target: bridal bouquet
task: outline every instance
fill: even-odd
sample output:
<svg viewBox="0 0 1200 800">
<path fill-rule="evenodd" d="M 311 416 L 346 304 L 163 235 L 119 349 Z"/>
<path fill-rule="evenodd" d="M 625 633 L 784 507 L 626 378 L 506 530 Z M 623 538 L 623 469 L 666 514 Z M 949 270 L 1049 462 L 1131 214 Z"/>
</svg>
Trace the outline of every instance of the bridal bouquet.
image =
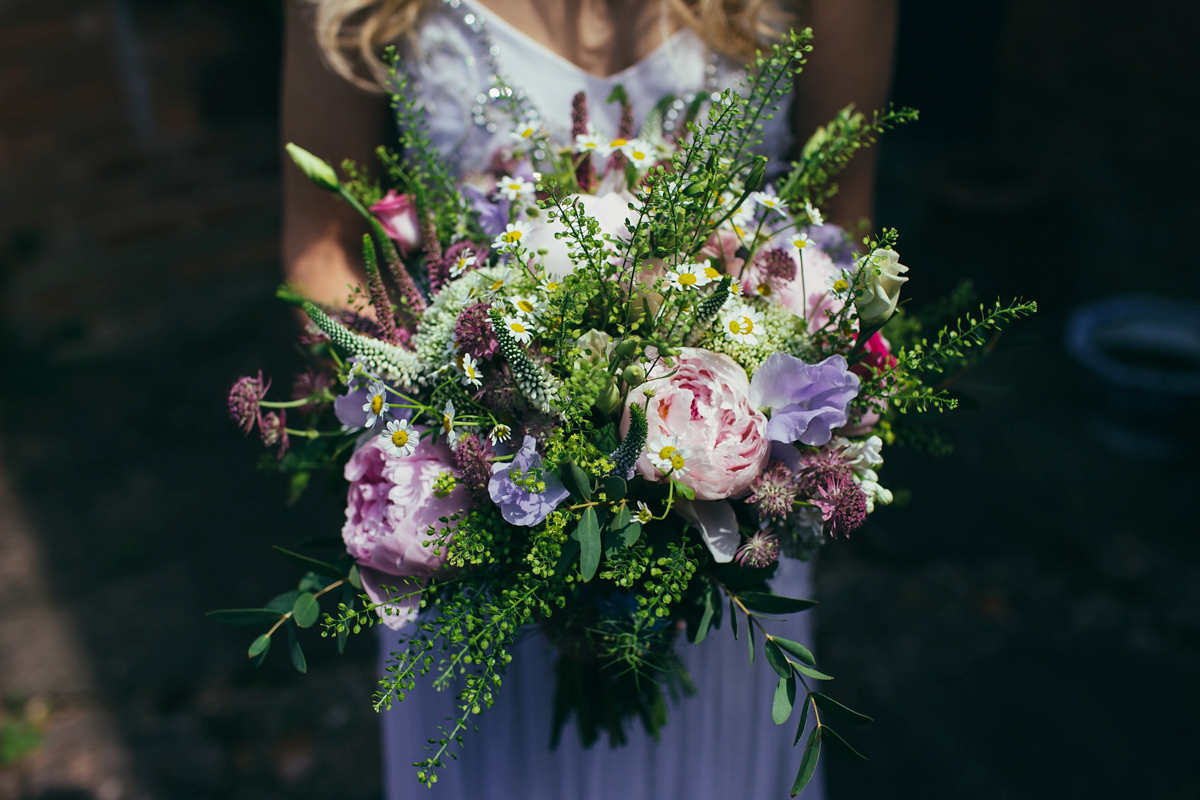
<svg viewBox="0 0 1200 800">
<path fill-rule="evenodd" d="M 261 660 L 282 627 L 296 668 L 306 669 L 296 630 L 318 624 L 338 640 L 378 623 L 407 633 L 376 693 L 377 709 L 402 700 L 419 679 L 459 690 L 459 717 L 443 727 L 416 771 L 421 783 L 432 783 L 473 720 L 494 702 L 519 629 L 535 624 L 559 651 L 554 710 L 557 731 L 573 716 L 587 745 L 604 732 L 617 744 L 632 717 L 656 735 L 666 721 L 666 697 L 692 691 L 675 647 L 700 642 L 723 621 L 780 675 L 771 715 L 781 725 L 799 708 L 797 744 L 813 715 L 793 792 L 808 782 L 823 743 L 858 755 L 829 724 L 869 721 L 812 687 L 827 679 L 804 644 L 771 633 L 771 619 L 808 609 L 812 601 L 776 595 L 768 584 L 781 557 L 806 558 L 825 541 L 848 535 L 893 496 L 881 482 L 882 447 L 896 436 L 898 414 L 954 404 L 926 379 L 1034 305 L 996 303 L 921 339 L 911 319 L 899 326 L 898 303 L 907 276 L 892 230 L 857 245 L 817 210 L 836 188 L 829 182 L 856 149 L 913 112 L 843 113 L 813 138 L 787 173 L 768 185 L 765 158 L 752 155 L 760 120 L 780 100 L 808 48 L 807 33 L 793 35 L 760 59 L 743 92 L 728 90 L 689 110 L 690 123 L 667 132 L 657 111 L 635 132 L 624 96 L 621 131 L 594 131 L 581 93 L 573 104 L 573 141 L 559 149 L 504 86 L 492 93 L 511 119 L 512 145 L 493 155 L 491 171 L 456 179 L 444 169 L 397 77 L 403 158 L 381 149 L 382 181 L 349 164 L 342 172 L 292 144 L 287 150 L 310 179 L 360 210 L 371 232 L 362 239 L 367 284 L 348 310 L 319 306 L 285 287 L 280 295 L 301 305 L 312 323 L 303 336 L 312 360 L 289 400 L 269 400 L 262 375 L 239 378 L 229 394 L 229 413 L 246 432 L 256 429 L 300 489 L 313 471 L 338 469 L 348 485 L 343 557 L 329 561 L 281 550 L 308 570 L 299 586 L 259 608 L 213 612 L 226 621 L 270 626 L 248 649 Z"/>
</svg>

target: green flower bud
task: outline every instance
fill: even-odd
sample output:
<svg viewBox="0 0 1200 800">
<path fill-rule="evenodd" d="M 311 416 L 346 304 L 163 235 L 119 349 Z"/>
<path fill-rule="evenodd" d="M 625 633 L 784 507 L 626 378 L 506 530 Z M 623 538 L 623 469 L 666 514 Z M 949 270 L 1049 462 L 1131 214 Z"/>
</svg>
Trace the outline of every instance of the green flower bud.
<svg viewBox="0 0 1200 800">
<path fill-rule="evenodd" d="M 765 175 L 766 164 L 767 160 L 765 156 L 758 156 L 755 163 L 745 181 L 744 187 L 747 192 L 758 190 L 762 185 Z"/>
<path fill-rule="evenodd" d="M 610 414 L 614 413 L 621 403 L 621 395 L 615 382 L 610 380 L 595 402 L 596 407 L 604 414 Z"/>
<path fill-rule="evenodd" d="M 645 379 L 645 372 L 643 367 L 639 364 L 633 364 L 625 368 L 621 376 L 621 380 L 631 388 L 640 385 Z"/>
<path fill-rule="evenodd" d="M 321 188 L 331 191 L 338 191 L 339 183 L 336 173 L 328 163 L 293 143 L 288 143 L 285 148 L 289 155 L 295 163 L 314 184 Z"/>
</svg>

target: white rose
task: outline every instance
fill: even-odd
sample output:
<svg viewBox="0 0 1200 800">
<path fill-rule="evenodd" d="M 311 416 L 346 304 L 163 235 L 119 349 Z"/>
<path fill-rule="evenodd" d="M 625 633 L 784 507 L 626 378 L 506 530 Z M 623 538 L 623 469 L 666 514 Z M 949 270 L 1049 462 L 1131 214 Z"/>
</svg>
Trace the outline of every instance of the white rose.
<svg viewBox="0 0 1200 800">
<path fill-rule="evenodd" d="M 861 322 L 868 323 L 884 320 L 894 312 L 898 302 L 901 286 L 909 278 L 901 276 L 909 269 L 898 262 L 898 253 L 889 249 L 875 251 L 862 268 L 869 271 L 865 285 L 855 300 Z"/>
</svg>

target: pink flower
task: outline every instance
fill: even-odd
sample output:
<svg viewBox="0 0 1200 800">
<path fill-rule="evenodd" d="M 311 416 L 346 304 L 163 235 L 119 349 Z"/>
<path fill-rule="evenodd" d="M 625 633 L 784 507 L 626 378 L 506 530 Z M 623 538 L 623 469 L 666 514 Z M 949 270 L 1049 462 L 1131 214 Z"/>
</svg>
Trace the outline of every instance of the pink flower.
<svg viewBox="0 0 1200 800">
<path fill-rule="evenodd" d="M 861 360 L 849 369 L 861 377 L 865 386 L 877 375 L 897 366 L 898 360 L 890 351 L 890 345 L 880 332 L 876 332 L 864 345 Z M 881 399 L 874 403 L 862 404 L 853 409 L 850 423 L 838 431 L 845 436 L 860 436 L 871 432 L 888 406 L 886 399 Z"/>
<path fill-rule="evenodd" d="M 415 201 L 412 195 L 401 195 L 391 188 L 382 200 L 368 208 L 374 214 L 389 237 L 395 241 L 402 255 L 407 256 L 416 250 L 421 244 L 420 228 Z"/>
<path fill-rule="evenodd" d="M 837 313 L 844 305 L 844 300 L 834 295 L 830 288 L 830 283 L 842 274 L 828 254 L 814 246 L 804 248 L 802 268 L 799 255 L 789 254 L 797 263 L 796 275 L 792 280 L 773 279 L 768 282 L 769 274 L 756 263 L 743 285 L 743 291 L 748 294 L 762 293 L 794 314 L 807 320 L 807 327 L 810 332 L 815 332 L 825 326 L 828 321 L 828 313 Z M 758 288 L 765 283 L 768 288 L 761 293 Z"/>
<path fill-rule="evenodd" d="M 628 209 L 631 203 L 637 204 L 636 198 L 627 191 L 614 191 L 602 195 L 582 194 L 565 197 L 564 205 L 578 201 L 580 211 L 599 222 L 599 233 L 602 237 L 623 241 L 628 239 L 630 232 L 625 223 L 626 219 L 637 220 L 637 213 Z M 573 273 L 576 268 L 568 253 L 577 248 L 574 240 L 566 235 L 568 228 L 560 218 L 550 222 L 539 221 L 526 239 L 525 246 L 533 252 L 545 247 L 547 253 L 544 259 L 545 270 L 551 275 L 560 277 Z M 564 238 L 555 238 L 555 233 L 562 233 Z"/>
<path fill-rule="evenodd" d="M 765 438 L 766 417 L 749 403 L 749 381 L 743 369 L 728 356 L 694 348 L 683 348 L 670 367 L 660 360 L 649 372 L 646 382 L 630 393 L 622 423 L 622 434 L 629 426 L 629 403 L 644 403 L 647 392 L 651 393 L 647 413 L 649 428 L 646 450 L 636 464 L 636 470 L 650 481 L 663 480 L 663 464 L 670 464 L 672 455 L 681 455 L 685 463 L 672 471 L 672 477 L 693 489 L 698 500 L 716 500 L 743 494 L 764 469 L 770 452 L 770 442 Z M 663 454 L 666 448 L 675 448 L 672 452 Z"/>
<path fill-rule="evenodd" d="M 726 229 L 719 229 L 710 235 L 704 246 L 700 249 L 699 254 L 701 258 L 716 258 L 727 273 L 736 277 L 741 271 L 744 264 L 744 259 L 737 257 L 736 253 L 743 246 L 741 240 L 734 231 Z"/>
<path fill-rule="evenodd" d="M 434 494 L 434 480 L 444 471 L 458 476 L 449 447 L 423 439 L 409 457 L 393 457 L 384 452 L 377 437 L 373 437 L 350 458 L 343 472 L 350 485 L 343 536 L 348 551 L 362 567 L 385 573 L 376 584 L 387 586 L 418 585 L 423 580 L 435 576 L 443 569 L 446 547 L 426 546 L 446 525 L 439 520 L 460 513 L 470 506 L 468 489 L 460 484 L 444 498 Z M 384 616 L 385 625 L 403 624 L 408 620 L 402 615 Z M 392 576 L 415 578 L 419 581 L 392 580 Z"/>
</svg>

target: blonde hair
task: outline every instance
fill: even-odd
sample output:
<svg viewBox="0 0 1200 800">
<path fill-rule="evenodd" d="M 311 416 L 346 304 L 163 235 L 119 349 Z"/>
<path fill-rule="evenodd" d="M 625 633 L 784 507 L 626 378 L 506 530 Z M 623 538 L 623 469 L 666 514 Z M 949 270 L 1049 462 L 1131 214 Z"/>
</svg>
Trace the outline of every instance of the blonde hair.
<svg viewBox="0 0 1200 800">
<path fill-rule="evenodd" d="M 378 91 L 385 81 L 387 69 L 379 56 L 383 48 L 406 37 L 411 38 L 421 15 L 434 0 L 307 0 L 315 9 L 315 25 L 317 42 L 329 66 L 348 80 L 362 87 Z M 713 49 L 738 60 L 748 62 L 763 43 L 777 37 L 794 19 L 773 0 L 666 0 L 667 9 L 685 26 L 691 29 Z"/>
</svg>

